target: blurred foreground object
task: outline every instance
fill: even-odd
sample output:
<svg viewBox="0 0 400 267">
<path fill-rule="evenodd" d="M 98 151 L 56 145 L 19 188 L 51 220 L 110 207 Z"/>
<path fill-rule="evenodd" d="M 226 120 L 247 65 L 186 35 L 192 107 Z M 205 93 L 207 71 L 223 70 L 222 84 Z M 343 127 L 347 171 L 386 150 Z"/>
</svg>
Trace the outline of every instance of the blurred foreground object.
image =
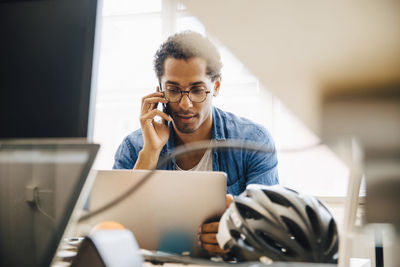
<svg viewBox="0 0 400 267">
<path fill-rule="evenodd" d="M 182 0 L 188 9 L 205 24 L 207 31 L 216 37 L 254 73 L 265 87 L 273 93 L 311 130 L 319 136 L 323 142 L 335 149 L 343 145 L 342 140 L 354 139 L 360 143 L 363 156 L 361 160 L 361 175 L 365 173 L 367 194 L 366 213 L 366 223 L 391 223 L 397 229 L 397 241 L 394 241 L 394 251 L 400 247 L 400 213 L 398 208 L 400 181 L 400 13 L 400 1 L 381 0 L 363 1 L 327 1 L 307 0 L 299 2 L 293 1 L 266 1 L 260 0 L 246 1 L 232 0 L 210 1 Z M 399 253 L 393 253 L 393 264 L 400 262 Z M 357 196 L 351 199 L 357 202 Z M 361 178 L 355 181 L 358 185 Z"/>
<path fill-rule="evenodd" d="M 280 1 L 251 0 L 253 1 L 227 0 L 216 1 L 208 0 L 199 1 L 191 0 L 182 0 L 188 10 L 205 24 L 207 31 L 220 41 L 253 73 L 259 78 L 264 87 L 271 91 L 307 126 L 317 135 L 321 136 L 325 95 L 334 91 L 357 90 L 360 95 L 368 94 L 367 88 L 385 89 L 393 86 L 399 90 L 400 74 L 400 2 L 387 0 L 359 1 L 327 1 L 307 0 L 299 2 L 291 0 Z M 356 114 L 349 113 L 349 118 Z"/>
<path fill-rule="evenodd" d="M 104 221 L 100 223 L 99 223 L 96 225 L 91 229 L 91 233 L 93 233 L 97 231 L 106 230 L 115 230 L 119 229 L 123 230 L 126 229 L 121 223 L 114 221 Z"/>
<path fill-rule="evenodd" d="M 334 218 L 325 206 L 315 197 L 301 194 L 293 190 L 280 186 L 249 185 L 245 192 L 235 198 L 221 219 L 217 237 L 220 246 L 224 249 L 231 249 L 234 257 L 241 261 L 261 260 L 263 263 L 266 259 L 276 261 L 316 262 L 327 263 L 333 263 L 337 262 L 338 242 L 338 233 Z"/>
<path fill-rule="evenodd" d="M 90 170 L 100 146 L 81 139 L 53 139 L 26 139 L 0 140 L 0 266 L 27 266 L 38 267 L 50 265 L 57 251 L 57 247 L 70 226 L 75 224 L 79 209 L 84 206 L 84 202 L 89 194 L 91 184 L 94 178 Z"/>
<path fill-rule="evenodd" d="M 107 221 L 98 224 L 94 227 L 89 235 L 85 239 L 79 249 L 78 254 L 72 263 L 72 267 L 90 266 L 97 267 L 141 267 L 143 263 L 143 259 L 139 253 L 139 249 L 133 234 L 120 223 L 111 221 Z"/>
</svg>

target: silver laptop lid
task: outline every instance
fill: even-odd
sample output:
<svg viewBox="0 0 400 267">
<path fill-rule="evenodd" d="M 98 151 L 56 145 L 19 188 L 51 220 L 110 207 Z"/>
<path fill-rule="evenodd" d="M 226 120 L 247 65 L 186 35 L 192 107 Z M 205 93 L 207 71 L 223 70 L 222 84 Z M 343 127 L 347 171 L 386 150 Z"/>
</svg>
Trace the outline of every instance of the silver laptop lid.
<svg viewBox="0 0 400 267">
<path fill-rule="evenodd" d="M 198 256 L 200 251 L 196 239 L 199 226 L 205 221 L 221 215 L 226 207 L 226 174 L 222 172 L 172 171 L 158 170 L 133 194 L 112 208 L 89 219 L 84 223 L 89 225 L 81 225 L 81 229 L 87 229 L 102 221 L 112 220 L 117 221 L 133 232 L 140 247 L 149 250 L 158 250 L 176 253 L 190 252 L 192 256 Z M 133 185 L 139 182 L 149 171 L 141 170 L 113 170 L 111 171 L 99 171 L 93 186 L 90 201 L 90 211 L 98 208 L 125 192 Z"/>
</svg>

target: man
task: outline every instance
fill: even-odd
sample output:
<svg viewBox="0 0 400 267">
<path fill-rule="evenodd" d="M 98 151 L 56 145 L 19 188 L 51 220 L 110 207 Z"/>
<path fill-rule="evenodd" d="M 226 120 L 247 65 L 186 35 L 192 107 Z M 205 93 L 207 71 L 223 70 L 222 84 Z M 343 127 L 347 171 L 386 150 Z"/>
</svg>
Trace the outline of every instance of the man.
<svg viewBox="0 0 400 267">
<path fill-rule="evenodd" d="M 219 150 L 203 150 L 180 156 L 166 166 L 161 166 L 162 169 L 179 170 L 223 171 L 227 173 L 227 194 L 237 195 L 244 191 L 248 184 L 263 184 L 270 185 L 278 183 L 277 160 L 273 140 L 265 128 L 250 121 L 212 106 L 213 98 L 218 96 L 221 83 L 221 69 L 222 65 L 219 54 L 216 48 L 208 39 L 197 33 L 188 31 L 170 36 L 161 46 L 155 55 L 154 66 L 159 83 L 156 91 L 142 98 L 142 102 L 140 118 L 141 129 L 135 131 L 125 138 L 116 153 L 113 169 L 152 169 L 156 167 L 159 159 L 173 151 L 177 146 L 197 141 L 214 140 L 218 141 L 230 139 L 255 142 L 262 147 L 269 147 L 273 152 L 266 154 L 241 149 Z M 199 232 L 199 239 L 204 249 L 215 254 L 220 254 L 226 252 L 219 248 L 215 236 L 218 229 L 218 222 L 203 225 Z M 159 103 L 163 104 L 164 112 L 156 108 Z M 154 120 L 156 116 L 161 117 L 161 121 Z M 228 204 L 232 196 L 227 195 Z"/>
</svg>

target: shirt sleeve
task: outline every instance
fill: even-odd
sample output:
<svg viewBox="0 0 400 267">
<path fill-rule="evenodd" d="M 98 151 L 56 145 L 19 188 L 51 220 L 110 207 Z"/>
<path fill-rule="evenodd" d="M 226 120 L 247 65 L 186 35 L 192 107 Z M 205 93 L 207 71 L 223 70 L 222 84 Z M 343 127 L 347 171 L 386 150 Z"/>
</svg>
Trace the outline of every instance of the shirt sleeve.
<svg viewBox="0 0 400 267">
<path fill-rule="evenodd" d="M 278 171 L 277 167 L 278 163 L 276 151 L 274 143 L 272 138 L 269 133 L 265 130 L 260 130 L 257 134 L 256 142 L 265 148 L 267 148 L 270 152 L 266 153 L 266 152 L 251 151 L 248 153 L 247 160 L 246 185 L 253 184 L 274 185 L 279 183 Z"/>
<path fill-rule="evenodd" d="M 122 142 L 117 150 L 114 158 L 114 162 L 113 169 L 133 169 L 134 165 L 135 164 L 138 157 L 138 154 L 136 150 L 129 141 L 126 137 L 123 142 Z"/>
</svg>

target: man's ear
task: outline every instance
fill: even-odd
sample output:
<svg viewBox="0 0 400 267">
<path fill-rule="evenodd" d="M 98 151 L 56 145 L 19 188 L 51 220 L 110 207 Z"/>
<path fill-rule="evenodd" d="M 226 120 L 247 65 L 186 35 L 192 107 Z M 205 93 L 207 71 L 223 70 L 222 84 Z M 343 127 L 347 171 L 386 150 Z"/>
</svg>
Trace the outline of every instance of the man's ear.
<svg viewBox="0 0 400 267">
<path fill-rule="evenodd" d="M 214 83 L 214 85 L 213 96 L 216 97 L 219 93 L 221 82 L 221 77 L 219 77 Z"/>
</svg>

